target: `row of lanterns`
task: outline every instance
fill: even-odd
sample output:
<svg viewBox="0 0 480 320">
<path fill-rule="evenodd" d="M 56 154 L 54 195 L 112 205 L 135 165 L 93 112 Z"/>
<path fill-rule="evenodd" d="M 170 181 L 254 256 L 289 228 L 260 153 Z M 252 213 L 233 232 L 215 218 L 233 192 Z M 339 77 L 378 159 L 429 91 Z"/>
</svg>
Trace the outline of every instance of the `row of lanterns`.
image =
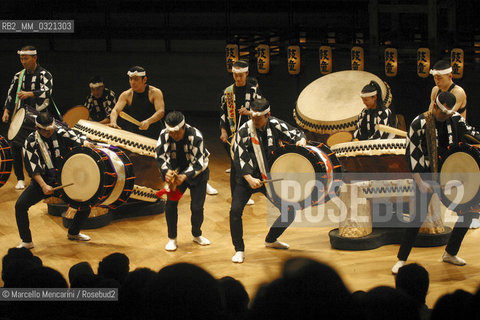
<svg viewBox="0 0 480 320">
<path fill-rule="evenodd" d="M 287 63 L 289 75 L 297 75 L 300 73 L 301 63 L 301 51 L 299 45 L 292 45 L 287 47 Z M 265 44 L 261 44 L 256 47 L 257 70 L 259 74 L 268 74 L 270 70 L 270 46 Z M 386 48 L 384 52 L 385 74 L 388 77 L 396 77 L 398 69 L 398 51 L 394 48 Z M 417 75 L 422 78 L 428 77 L 430 69 L 430 49 L 426 48 L 419 48 L 417 51 Z M 458 47 L 451 50 L 452 77 L 458 79 L 463 77 L 464 61 L 464 51 Z M 333 58 L 331 46 L 321 46 L 319 49 L 319 56 L 320 72 L 324 75 L 332 72 L 332 62 Z M 356 46 L 351 48 L 351 69 L 356 70 L 363 71 L 365 62 L 364 51 L 362 47 Z M 226 44 L 226 61 L 227 71 L 231 73 L 233 63 L 239 59 L 239 49 L 237 44 Z"/>
</svg>

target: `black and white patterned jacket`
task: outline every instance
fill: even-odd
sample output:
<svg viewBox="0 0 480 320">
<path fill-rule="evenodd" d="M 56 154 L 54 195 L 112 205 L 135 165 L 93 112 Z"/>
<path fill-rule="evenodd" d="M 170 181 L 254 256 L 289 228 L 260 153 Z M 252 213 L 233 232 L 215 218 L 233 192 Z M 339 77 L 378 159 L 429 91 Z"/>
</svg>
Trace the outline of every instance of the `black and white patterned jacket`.
<svg viewBox="0 0 480 320">
<path fill-rule="evenodd" d="M 187 124 L 185 126 L 184 147 L 184 151 L 189 164 L 187 168 L 178 174 L 185 174 L 188 179 L 193 179 L 208 168 L 209 156 L 209 151 L 205 148 L 203 136 L 199 130 Z M 170 137 L 166 129 L 163 129 L 160 133 L 158 141 L 157 140 L 156 155 L 157 163 L 164 180 L 168 170 L 175 170 L 172 163 L 176 156 L 177 144 L 174 139 Z"/>
<path fill-rule="evenodd" d="M 262 98 L 261 93 L 258 86 L 258 81 L 254 78 L 248 77 L 246 83 L 245 102 L 244 107 L 249 110 L 251 102 L 252 102 L 256 99 Z M 220 128 L 224 128 L 229 136 L 235 132 L 231 132 L 228 116 L 227 98 L 226 93 L 227 88 L 225 88 L 221 97 L 220 123 Z M 237 101 L 236 101 L 235 108 L 237 120 L 238 122 L 239 116 L 238 111 L 243 105 L 238 105 Z M 248 120 L 248 116 L 242 116 L 241 120 L 242 124 Z M 236 97 L 233 98 L 237 100 Z"/>
<path fill-rule="evenodd" d="M 370 109 L 364 108 L 360 114 L 358 118 L 357 124 L 353 136 L 354 139 L 362 140 L 385 139 L 392 138 L 396 135 L 393 134 L 376 130 L 375 127 L 377 124 L 381 124 L 386 125 L 392 127 L 396 127 L 396 121 L 395 116 L 392 111 L 388 108 L 382 108 Z"/>
<path fill-rule="evenodd" d="M 83 145 L 86 137 L 77 133 L 76 131 L 63 127 L 56 127 L 51 139 L 54 150 L 50 151 L 47 143 L 45 144 L 49 153 L 55 155 L 52 158 L 53 166 L 58 169 L 64 156 L 68 153 L 70 148 Z M 36 137 L 36 130 L 29 135 L 25 141 L 23 149 L 25 165 L 25 167 L 30 177 L 32 177 L 38 173 L 45 179 L 46 174 L 48 170 L 45 162 L 41 154 L 40 147 Z"/>
<path fill-rule="evenodd" d="M 260 172 L 253 148 L 250 129 L 248 125 L 250 121 L 242 125 L 235 136 L 234 153 L 234 162 L 237 168 L 237 178 L 243 178 L 243 176 L 249 174 L 256 178 L 261 178 Z M 264 150 L 267 160 L 274 150 L 280 146 L 280 141 L 284 141 L 285 143 L 294 144 L 304 138 L 305 138 L 305 134 L 300 130 L 277 118 L 270 116 L 267 121 L 266 128 L 268 150 Z"/>
<path fill-rule="evenodd" d="M 88 108 L 90 114 L 90 118 L 94 121 L 98 122 L 104 120 L 105 118 L 109 118 L 111 112 L 116 103 L 116 97 L 115 92 L 105 87 L 102 96 L 98 99 L 91 94 L 87 97 L 85 101 L 84 106 Z"/>
<path fill-rule="evenodd" d="M 426 132 L 426 122 L 424 114 L 419 114 L 412 122 L 409 129 L 406 141 L 406 158 L 411 172 L 418 173 L 424 173 L 431 172 L 430 162 L 428 156 Z M 449 145 L 458 143 L 464 141 L 464 136 L 466 133 L 478 138 L 479 134 L 475 129 L 467 124 L 464 119 L 459 113 L 455 112 L 450 118 L 446 120 L 446 125 Z M 442 146 L 438 146 L 438 139 L 439 133 L 437 127 L 436 131 L 437 141 L 437 147 L 439 147 L 439 154 Z"/>
<path fill-rule="evenodd" d="M 34 98 L 25 99 L 22 103 L 22 105 L 28 105 L 35 108 L 39 111 L 42 111 L 50 103 L 45 99 L 51 99 L 53 88 L 53 77 L 50 72 L 38 65 L 31 77 L 25 73 L 25 79 L 22 83 L 21 90 L 26 91 L 33 92 L 35 96 Z M 10 111 L 14 109 L 18 83 L 21 71 L 15 74 L 8 91 L 7 99 L 6 99 L 4 107 Z"/>
</svg>

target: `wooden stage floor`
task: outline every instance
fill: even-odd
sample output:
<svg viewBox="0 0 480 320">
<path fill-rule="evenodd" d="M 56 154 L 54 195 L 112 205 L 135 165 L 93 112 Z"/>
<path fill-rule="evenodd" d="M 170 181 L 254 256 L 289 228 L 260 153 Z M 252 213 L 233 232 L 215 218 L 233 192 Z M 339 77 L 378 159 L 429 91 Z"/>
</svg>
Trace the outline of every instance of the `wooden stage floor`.
<svg viewBox="0 0 480 320">
<path fill-rule="evenodd" d="M 338 271 L 351 291 L 367 290 L 380 285 L 394 286 L 394 279 L 390 271 L 396 260 L 398 245 L 389 245 L 369 251 L 341 251 L 330 248 L 328 233 L 331 228 L 301 227 L 289 228 L 280 239 L 290 244 L 291 249 L 283 251 L 265 248 L 263 242 L 268 229 L 266 218 L 266 199 L 260 194 L 254 194 L 255 205 L 246 207 L 244 214 L 244 235 L 246 246 L 246 261 L 242 264 L 233 264 L 230 259 L 234 253 L 229 230 L 229 214 L 230 204 L 229 175 L 224 172 L 229 166 L 229 160 L 218 139 L 218 121 L 214 118 L 196 117 L 189 120 L 188 116 L 186 121 L 196 126 L 204 133 L 207 147 L 210 151 L 211 185 L 219 190 L 219 195 L 207 196 L 205 207 L 205 219 L 202 233 L 213 242 L 210 246 L 200 247 L 192 242 L 190 228 L 189 193 L 185 195 L 179 206 L 178 241 L 180 246 L 176 252 L 165 252 L 164 247 L 167 240 L 165 219 L 163 214 L 115 221 L 103 228 L 84 231 L 93 238 L 85 243 L 67 241 L 66 230 L 62 224 L 62 218 L 50 216 L 44 203 L 39 203 L 30 210 L 30 222 L 35 248 L 31 251 L 43 260 L 44 265 L 58 269 L 68 280 L 68 270 L 72 265 L 82 261 L 88 261 L 96 271 L 99 261 L 107 255 L 116 252 L 126 253 L 130 260 L 130 270 L 142 267 L 158 270 L 167 265 L 178 262 L 188 262 L 200 265 L 218 278 L 228 275 L 240 280 L 246 287 L 250 297 L 254 296 L 259 285 L 278 276 L 283 261 L 291 257 L 304 256 L 328 263 Z M 414 248 L 408 262 L 420 262 L 430 273 L 430 286 L 427 303 L 431 308 L 440 295 L 462 288 L 474 293 L 480 282 L 480 230 L 469 230 L 458 256 L 467 259 L 467 266 L 459 267 L 440 262 L 444 247 L 426 248 Z M 9 248 L 20 243 L 14 215 L 14 204 L 21 192 L 14 190 L 16 180 L 13 173 L 8 183 L 0 189 L 0 256 L 4 256 Z"/>
</svg>

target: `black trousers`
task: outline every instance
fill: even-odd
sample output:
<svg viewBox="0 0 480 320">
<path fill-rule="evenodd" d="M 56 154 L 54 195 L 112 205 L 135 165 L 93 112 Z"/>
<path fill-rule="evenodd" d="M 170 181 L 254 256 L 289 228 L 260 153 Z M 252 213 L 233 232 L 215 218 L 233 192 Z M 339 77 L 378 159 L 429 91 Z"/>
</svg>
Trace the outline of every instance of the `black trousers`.
<svg viewBox="0 0 480 320">
<path fill-rule="evenodd" d="M 243 225 L 242 218 L 244 207 L 253 193 L 258 192 L 262 192 L 265 196 L 266 192 L 264 187 L 257 189 L 253 189 L 243 184 L 237 184 L 233 192 L 230 214 L 230 227 L 232 242 L 235 248 L 235 251 L 244 251 L 245 248 L 243 238 Z M 281 214 L 272 225 L 265 239 L 265 241 L 270 243 L 275 242 L 280 235 L 288 228 L 295 218 L 295 211 L 293 207 L 289 206 L 288 208 L 283 209 Z"/>
<path fill-rule="evenodd" d="M 415 211 L 409 215 L 411 215 L 411 219 L 405 231 L 399 251 L 397 256 L 399 260 L 406 261 L 410 253 L 420 228 L 428 214 L 428 205 L 433 195 L 432 193 L 421 193 L 416 185 L 415 202 Z M 462 242 L 469 228 L 473 218 L 478 217 L 478 213 L 466 212 L 460 215 L 453 229 L 446 247 L 446 252 L 452 255 L 456 255 L 460 248 Z"/>
<path fill-rule="evenodd" d="M 13 164 L 14 172 L 17 178 L 17 180 L 25 180 L 23 168 L 23 153 L 22 151 L 23 147 L 15 142 L 11 144 L 12 155 L 13 159 Z"/>
<path fill-rule="evenodd" d="M 32 179 L 30 184 L 23 192 L 17 200 L 15 207 L 15 215 L 20 237 L 23 242 L 32 242 L 32 238 L 29 223 L 28 212 L 29 208 L 48 196 L 44 194 L 40 186 Z M 80 230 L 90 213 L 90 207 L 87 210 L 77 211 L 68 232 L 69 234 L 74 235 L 79 234 Z"/>
<path fill-rule="evenodd" d="M 231 159 L 230 146 L 228 143 L 223 143 L 225 149 L 231 161 L 230 160 L 231 166 L 230 179 L 230 185 L 231 195 L 233 199 L 233 191 L 235 187 L 236 183 L 235 184 L 236 168 L 232 158 Z"/>
<path fill-rule="evenodd" d="M 183 194 L 188 187 L 190 190 L 191 202 L 190 204 L 191 214 L 191 231 L 193 236 L 197 237 L 202 235 L 201 227 L 204 219 L 204 206 L 206 195 L 206 188 L 209 176 L 209 169 L 207 169 L 195 178 L 193 182 L 189 182 L 186 180 L 179 186 L 176 188 Z M 165 212 L 169 239 L 175 239 L 177 236 L 178 210 L 178 201 L 167 200 Z"/>
</svg>

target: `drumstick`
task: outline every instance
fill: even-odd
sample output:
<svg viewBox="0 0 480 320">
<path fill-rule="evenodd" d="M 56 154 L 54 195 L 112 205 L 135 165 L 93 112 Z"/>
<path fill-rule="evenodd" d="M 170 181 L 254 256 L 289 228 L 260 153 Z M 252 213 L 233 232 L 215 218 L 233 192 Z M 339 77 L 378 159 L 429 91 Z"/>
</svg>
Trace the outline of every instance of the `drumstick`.
<svg viewBox="0 0 480 320">
<path fill-rule="evenodd" d="M 262 180 L 261 183 L 264 183 L 262 184 L 273 182 L 285 180 L 282 178 L 278 178 L 278 179 Z"/>
<path fill-rule="evenodd" d="M 67 183 L 69 184 L 62 185 L 52 188 L 52 191 L 54 191 L 70 186 L 74 185 L 73 181 L 72 183 Z"/>
<path fill-rule="evenodd" d="M 394 133 L 394 134 L 402 137 L 406 137 L 407 136 L 407 132 L 402 130 L 397 129 L 392 127 L 381 124 L 377 124 L 376 126 L 376 130 L 377 130 L 390 133 Z"/>
<path fill-rule="evenodd" d="M 124 112 L 122 110 L 119 114 L 120 117 L 127 121 L 132 122 L 130 123 L 134 124 L 138 126 L 141 126 L 141 122 Z"/>
</svg>

